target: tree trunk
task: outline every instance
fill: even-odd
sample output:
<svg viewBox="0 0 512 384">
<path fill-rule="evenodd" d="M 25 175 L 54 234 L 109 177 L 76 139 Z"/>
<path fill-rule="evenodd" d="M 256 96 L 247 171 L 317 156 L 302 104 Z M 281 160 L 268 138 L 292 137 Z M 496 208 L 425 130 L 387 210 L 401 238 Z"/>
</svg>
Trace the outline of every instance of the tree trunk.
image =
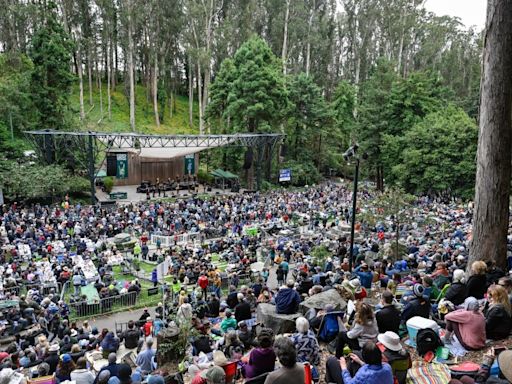
<svg viewBox="0 0 512 384">
<path fill-rule="evenodd" d="M 88 74 L 89 94 L 89 105 L 92 106 L 93 104 L 92 84 L 92 67 L 91 56 L 90 47 L 87 47 L 87 60 Z M 89 41 L 88 46 L 90 43 Z"/>
<path fill-rule="evenodd" d="M 130 104 L 130 126 L 132 131 L 136 131 L 135 122 L 135 85 L 133 56 L 134 50 L 132 17 L 131 14 L 132 10 L 131 3 L 132 0 L 129 0 L 128 19 L 128 51 L 127 53 L 129 82 Z"/>
<path fill-rule="evenodd" d="M 82 122 L 85 118 L 84 99 L 83 79 L 82 66 L 82 65 L 80 49 L 79 47 L 76 54 L 77 68 L 77 69 L 79 81 L 79 89 L 80 111 L 80 119 Z"/>
<path fill-rule="evenodd" d="M 486 32 L 485 33 L 480 100 L 479 132 L 477 158 L 477 169 L 475 193 L 475 206 L 473 228 L 473 236 L 470 246 L 470 256 L 468 269 L 475 260 L 492 260 L 502 267 L 506 267 L 507 249 L 507 235 L 509 220 L 509 211 L 512 149 L 512 76 L 512 25 L 512 1 L 488 0 Z"/>
<path fill-rule="evenodd" d="M 108 63 L 106 68 L 107 72 L 107 98 L 108 118 L 109 122 L 111 119 L 111 78 L 112 66 L 111 68 L 112 63 L 110 59 L 111 55 L 111 51 L 109 46 L 107 44 L 107 49 Z"/>
<path fill-rule="evenodd" d="M 189 99 L 189 127 L 193 128 L 193 101 L 194 97 L 193 88 L 193 80 L 192 61 L 190 55 L 188 58 L 188 77 Z"/>
<path fill-rule="evenodd" d="M 307 37 L 306 56 L 306 75 L 309 76 L 310 70 L 310 66 L 311 44 L 311 32 L 315 11 L 316 6 L 316 2 L 317 1 L 313 0 L 312 8 L 310 12 L 308 23 L 308 33 Z"/>
<path fill-rule="evenodd" d="M 158 56 L 156 52 L 155 51 L 154 58 L 154 62 L 153 79 L 152 83 L 153 103 L 155 118 L 155 123 L 158 129 L 160 126 L 160 121 L 158 109 Z"/>
<path fill-rule="evenodd" d="M 287 50 L 288 28 L 289 18 L 290 8 L 290 4 L 291 0 L 286 0 L 286 9 L 285 13 L 284 30 L 283 37 L 282 54 L 281 59 L 282 57 L 283 72 L 286 76 L 287 70 Z"/>
<path fill-rule="evenodd" d="M 202 92 L 202 83 L 201 66 L 198 60 L 197 69 L 197 87 L 198 101 L 199 123 L 199 134 L 202 135 L 204 134 L 203 107 Z"/>
</svg>

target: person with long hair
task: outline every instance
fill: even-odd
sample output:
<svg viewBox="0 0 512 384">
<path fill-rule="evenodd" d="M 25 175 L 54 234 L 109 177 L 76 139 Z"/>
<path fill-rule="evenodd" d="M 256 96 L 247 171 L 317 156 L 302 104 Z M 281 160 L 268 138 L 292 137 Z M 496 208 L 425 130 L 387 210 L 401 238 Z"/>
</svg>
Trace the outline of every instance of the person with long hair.
<svg viewBox="0 0 512 384">
<path fill-rule="evenodd" d="M 336 345 L 336 357 L 339 358 L 343 355 L 343 350 L 347 344 L 351 350 L 360 350 L 367 341 L 375 341 L 378 335 L 378 326 L 372 308 L 367 304 L 359 301 L 356 307 L 355 324 L 353 328 L 349 331 L 343 331 L 338 334 Z"/>
<path fill-rule="evenodd" d="M 512 325 L 512 313 L 510 301 L 506 289 L 498 285 L 492 285 L 487 291 L 487 295 L 488 301 L 484 310 L 484 313 L 486 321 L 486 335 L 488 339 L 497 340 L 505 339 L 509 336 Z"/>
<path fill-rule="evenodd" d="M 71 372 L 75 370 L 75 364 L 69 354 L 63 354 L 61 357 L 56 370 L 56 378 L 61 382 L 68 380 L 69 382 L 71 379 Z"/>
</svg>

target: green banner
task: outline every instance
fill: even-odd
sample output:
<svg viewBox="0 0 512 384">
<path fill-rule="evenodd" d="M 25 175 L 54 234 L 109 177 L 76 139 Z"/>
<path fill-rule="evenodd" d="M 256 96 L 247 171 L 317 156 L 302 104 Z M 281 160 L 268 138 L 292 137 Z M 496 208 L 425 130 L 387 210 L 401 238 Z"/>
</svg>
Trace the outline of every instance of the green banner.
<svg viewBox="0 0 512 384">
<path fill-rule="evenodd" d="M 121 179 L 129 178 L 128 177 L 128 167 L 127 154 L 117 154 L 116 161 L 116 178 Z"/>
<path fill-rule="evenodd" d="M 189 154 L 184 157 L 184 174 L 187 175 L 193 175 L 195 172 L 195 155 L 193 154 Z"/>
</svg>

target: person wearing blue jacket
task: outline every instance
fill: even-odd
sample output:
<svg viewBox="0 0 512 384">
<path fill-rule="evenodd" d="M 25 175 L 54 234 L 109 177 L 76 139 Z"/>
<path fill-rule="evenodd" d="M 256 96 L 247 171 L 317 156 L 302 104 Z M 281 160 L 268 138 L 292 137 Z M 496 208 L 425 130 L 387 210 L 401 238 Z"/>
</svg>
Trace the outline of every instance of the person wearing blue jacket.
<svg viewBox="0 0 512 384">
<path fill-rule="evenodd" d="M 294 288 L 294 281 L 289 280 L 286 287 L 281 287 L 275 298 L 276 310 L 276 314 L 292 314 L 296 313 L 299 307 L 301 300 L 300 296 Z"/>
<path fill-rule="evenodd" d="M 358 276 L 362 286 L 367 290 L 371 290 L 372 286 L 372 283 L 374 275 L 369 269 L 367 264 L 363 263 L 354 269 L 354 273 Z"/>
<path fill-rule="evenodd" d="M 355 375 L 349 372 L 346 359 L 342 357 L 338 360 L 334 357 L 329 358 L 326 365 L 326 381 L 330 383 L 343 384 L 393 384 L 394 380 L 391 365 L 382 362 L 382 354 L 377 345 L 373 342 L 369 341 L 363 346 L 362 353 L 362 360 L 358 355 L 351 353 L 349 356 L 351 363 L 350 371 L 357 369 Z"/>
<path fill-rule="evenodd" d="M 158 284 L 158 277 L 157 270 L 158 269 L 154 268 L 151 275 L 151 280 L 153 283 L 155 288 Z"/>
</svg>

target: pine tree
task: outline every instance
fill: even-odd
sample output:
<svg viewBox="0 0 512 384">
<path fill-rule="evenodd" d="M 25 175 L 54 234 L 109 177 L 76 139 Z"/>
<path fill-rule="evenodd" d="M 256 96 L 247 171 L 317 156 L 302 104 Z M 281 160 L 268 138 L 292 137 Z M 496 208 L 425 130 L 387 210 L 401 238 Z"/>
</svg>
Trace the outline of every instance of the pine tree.
<svg viewBox="0 0 512 384">
<path fill-rule="evenodd" d="M 70 71 L 70 64 L 72 48 L 72 41 L 58 20 L 56 7 L 54 3 L 50 2 L 42 10 L 43 22 L 32 38 L 30 53 L 34 66 L 31 79 L 31 88 L 32 98 L 38 117 L 39 129 L 66 129 L 70 127 L 71 122 L 69 98 L 74 77 Z"/>
</svg>

